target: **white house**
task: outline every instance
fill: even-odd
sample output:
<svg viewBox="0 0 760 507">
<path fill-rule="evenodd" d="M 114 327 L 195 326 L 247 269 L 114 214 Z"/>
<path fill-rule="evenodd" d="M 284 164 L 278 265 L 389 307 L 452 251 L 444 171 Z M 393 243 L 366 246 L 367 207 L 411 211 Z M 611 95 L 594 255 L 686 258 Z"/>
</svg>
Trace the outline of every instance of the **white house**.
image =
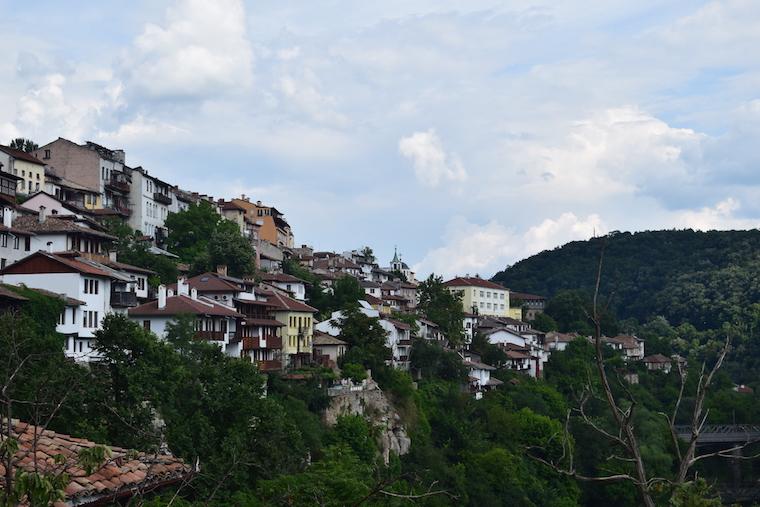
<svg viewBox="0 0 760 507">
<path fill-rule="evenodd" d="M 626 361 L 631 360 L 635 361 L 643 359 L 645 354 L 644 349 L 644 341 L 641 339 L 633 335 L 618 335 L 614 337 L 602 337 L 603 342 L 614 349 L 621 352 Z"/>
<path fill-rule="evenodd" d="M 75 251 L 86 254 L 108 255 L 109 244 L 117 238 L 95 228 L 97 225 L 85 219 L 80 219 L 73 215 L 63 216 L 50 216 L 45 207 L 41 206 L 37 216 L 25 215 L 16 217 L 13 222 L 13 228 L 33 233 L 31 237 L 31 251 L 43 250 L 49 252 Z"/>
<path fill-rule="evenodd" d="M 144 234 L 153 238 L 160 244 L 166 239 L 166 231 L 164 223 L 170 211 L 175 208 L 174 202 L 176 198 L 173 187 L 167 183 L 153 176 L 149 175 L 147 171 L 141 167 L 135 167 L 132 172 L 132 184 L 130 190 L 130 198 L 132 209 L 128 224 L 134 229 L 140 231 Z"/>
<path fill-rule="evenodd" d="M 468 385 L 470 392 L 474 395 L 476 399 L 481 399 L 485 391 L 492 389 L 504 383 L 496 378 L 491 378 L 491 374 L 496 368 L 481 362 L 480 356 L 475 353 L 467 351 L 461 355 L 463 364 L 468 370 Z"/>
<path fill-rule="evenodd" d="M 392 356 L 389 361 L 393 367 L 403 369 L 408 369 L 409 365 L 409 356 L 411 349 L 411 327 L 407 324 L 387 317 L 371 307 L 366 301 L 360 301 L 360 311 L 364 314 L 369 317 L 378 319 L 378 323 L 386 332 L 386 345 L 392 350 Z M 336 337 L 340 335 L 341 330 L 338 323 L 344 316 L 343 311 L 337 311 L 332 313 L 330 319 L 315 324 L 314 330 Z"/>
<path fill-rule="evenodd" d="M 101 322 L 107 313 L 120 309 L 112 305 L 112 298 L 121 302 L 125 299 L 120 296 L 133 282 L 130 278 L 96 262 L 79 257 L 77 253 L 53 254 L 42 251 L 38 251 L 11 265 L 0 271 L 4 283 L 46 290 L 79 302 L 70 313 L 64 312 L 58 330 L 67 336 L 66 355 L 80 361 L 90 361 L 98 358 L 93 349 L 94 332 L 101 328 Z"/>
<path fill-rule="evenodd" d="M 290 296 L 299 301 L 305 301 L 306 297 L 306 282 L 292 275 L 281 273 L 261 273 L 261 280 L 266 283 L 289 293 Z"/>
<path fill-rule="evenodd" d="M 217 345 L 228 355 L 235 357 L 240 357 L 240 342 L 236 339 L 237 319 L 245 317 L 227 306 L 212 301 L 204 297 L 199 297 L 196 289 L 190 289 L 185 279 L 179 279 L 177 285 L 176 293 L 171 289 L 167 289 L 164 285 L 159 286 L 157 299 L 128 310 L 129 318 L 139 323 L 162 339 L 166 337 L 166 328 L 168 323 L 181 315 L 193 315 L 195 319 L 196 338 L 208 341 Z"/>
</svg>

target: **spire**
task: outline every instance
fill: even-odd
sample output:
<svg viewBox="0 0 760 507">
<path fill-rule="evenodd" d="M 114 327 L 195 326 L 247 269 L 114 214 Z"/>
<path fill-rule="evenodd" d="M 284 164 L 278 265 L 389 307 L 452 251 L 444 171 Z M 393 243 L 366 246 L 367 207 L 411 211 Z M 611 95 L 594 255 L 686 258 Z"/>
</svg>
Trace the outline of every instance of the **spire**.
<svg viewBox="0 0 760 507">
<path fill-rule="evenodd" d="M 392 261 L 392 264 L 400 262 L 398 255 L 397 248 L 397 246 L 394 246 L 394 256 Z"/>
</svg>

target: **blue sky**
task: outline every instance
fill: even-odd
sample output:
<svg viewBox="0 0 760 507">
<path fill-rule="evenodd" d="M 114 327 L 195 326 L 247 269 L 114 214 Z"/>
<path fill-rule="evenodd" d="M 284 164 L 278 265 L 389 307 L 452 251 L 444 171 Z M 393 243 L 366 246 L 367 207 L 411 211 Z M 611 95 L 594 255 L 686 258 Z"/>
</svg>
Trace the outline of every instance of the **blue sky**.
<svg viewBox="0 0 760 507">
<path fill-rule="evenodd" d="M 42 144 L 59 136 L 126 149 L 128 161 L 185 188 L 225 198 L 243 193 L 279 207 L 294 227 L 297 242 L 337 251 L 371 245 L 384 262 L 392 256 L 394 245 L 420 273 L 488 275 L 528 255 L 605 231 L 671 228 L 725 229 L 757 227 L 760 222 L 760 152 L 755 148 L 760 135 L 760 1 L 511 1 L 388 0 L 384 2 L 187 0 L 84 2 L 0 2 L 0 41 L 6 52 L 0 64 L 0 143 L 20 134 Z"/>
</svg>

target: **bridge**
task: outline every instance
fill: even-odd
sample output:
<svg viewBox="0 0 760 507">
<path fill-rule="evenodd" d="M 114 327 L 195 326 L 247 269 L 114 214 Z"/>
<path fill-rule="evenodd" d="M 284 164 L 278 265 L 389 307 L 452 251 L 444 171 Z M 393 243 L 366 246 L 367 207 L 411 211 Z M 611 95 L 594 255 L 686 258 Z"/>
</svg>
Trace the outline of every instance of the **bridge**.
<svg viewBox="0 0 760 507">
<path fill-rule="evenodd" d="M 752 442 L 760 441 L 760 425 L 722 424 L 716 425 L 705 425 L 697 439 L 697 445 L 734 444 L 741 444 Z M 675 431 L 680 439 L 688 442 L 691 438 L 691 426 L 685 425 L 675 425 Z"/>
</svg>

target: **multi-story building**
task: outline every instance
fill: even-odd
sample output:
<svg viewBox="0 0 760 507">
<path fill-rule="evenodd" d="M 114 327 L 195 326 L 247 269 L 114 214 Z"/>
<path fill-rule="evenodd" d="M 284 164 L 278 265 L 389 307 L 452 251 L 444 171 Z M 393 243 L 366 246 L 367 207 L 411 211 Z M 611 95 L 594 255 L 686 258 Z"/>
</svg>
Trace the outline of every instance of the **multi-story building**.
<svg viewBox="0 0 760 507">
<path fill-rule="evenodd" d="M 155 239 L 158 244 L 162 244 L 166 240 L 167 232 L 165 226 L 165 221 L 173 207 L 176 198 L 174 194 L 174 187 L 156 177 L 152 176 L 143 168 L 138 166 L 132 169 L 132 183 L 130 193 L 132 212 L 128 223 L 133 229 L 141 231 L 145 235 Z"/>
<path fill-rule="evenodd" d="M 72 216 L 49 215 L 45 207 L 41 206 L 37 216 L 25 215 L 16 217 L 13 222 L 13 227 L 18 230 L 26 231 L 33 234 L 30 238 L 31 251 L 42 250 L 48 252 L 73 251 L 107 257 L 109 244 L 117 238 L 95 228 L 93 224 L 89 221 Z"/>
<path fill-rule="evenodd" d="M 447 281 L 445 285 L 450 291 L 460 294 L 462 298 L 463 311 L 476 313 L 472 310 L 476 309 L 478 314 L 500 317 L 509 317 L 509 306 L 510 294 L 508 289 L 496 283 L 477 277 L 457 277 Z"/>
<path fill-rule="evenodd" d="M 22 229 L 18 229 L 12 225 L 19 210 L 16 199 L 16 186 L 22 177 L 5 172 L 0 167 L 0 213 L 2 220 L 0 224 L 0 269 L 19 260 L 30 253 L 31 247 L 31 238 L 34 234 Z"/>
<path fill-rule="evenodd" d="M 128 310 L 128 314 L 130 319 L 141 324 L 144 328 L 154 333 L 160 338 L 166 338 L 167 324 L 181 315 L 194 315 L 195 337 L 218 345 L 222 351 L 231 356 L 239 356 L 239 345 L 236 339 L 237 321 L 243 316 L 228 306 L 216 303 L 204 297 L 199 297 L 197 290 L 191 288 L 183 278 L 177 281 L 176 292 L 163 285 L 159 286 L 157 299 Z"/>
<path fill-rule="evenodd" d="M 60 318 L 57 330 L 67 337 L 65 352 L 68 356 L 81 361 L 97 360 L 97 353 L 94 349 L 94 333 L 101 328 L 102 319 L 110 312 L 121 312 L 138 303 L 133 291 L 135 282 L 130 276 L 87 258 L 82 257 L 76 252 L 50 253 L 42 251 L 37 251 L 0 271 L 4 283 L 12 285 L 24 285 L 31 288 L 47 290 L 77 302 L 70 305 L 70 312 L 64 312 Z"/>
<path fill-rule="evenodd" d="M 310 362 L 312 355 L 312 347 L 314 323 L 314 315 L 318 310 L 304 303 L 274 291 L 266 294 L 269 302 L 274 304 L 271 312 L 275 319 L 284 324 L 282 332 L 282 355 L 287 364 L 291 367 Z"/>
<path fill-rule="evenodd" d="M 278 303 L 269 300 L 265 291 L 254 290 L 254 292 L 243 292 L 235 300 L 235 306 L 237 311 L 244 316 L 240 321 L 236 338 L 240 343 L 240 357 L 246 358 L 257 364 L 260 371 L 265 372 L 281 370 L 284 366 L 282 360 L 282 347 L 283 343 L 281 330 L 286 325 L 273 318 L 272 310 L 278 307 Z"/>
<path fill-rule="evenodd" d="M 45 186 L 44 191 L 48 194 L 55 197 L 63 202 L 85 210 L 94 210 L 102 208 L 102 202 L 100 192 L 67 180 L 61 177 L 50 167 L 45 167 Z"/>
<path fill-rule="evenodd" d="M 521 310 L 521 319 L 527 321 L 533 321 L 538 313 L 543 313 L 546 303 L 546 299 L 545 297 L 533 294 L 517 292 L 510 292 L 511 304 L 519 303 Z"/>
<path fill-rule="evenodd" d="M 290 226 L 285 219 L 283 214 L 273 207 L 264 205 L 259 201 L 253 203 L 244 195 L 239 198 L 232 199 L 231 202 L 238 206 L 245 208 L 247 216 L 255 222 L 259 227 L 259 239 L 281 248 L 285 247 L 290 248 L 294 248 L 294 237 Z"/>
<path fill-rule="evenodd" d="M 112 214 L 127 219 L 131 214 L 130 202 L 131 180 L 131 169 L 125 165 L 125 154 L 123 150 L 112 150 L 91 142 L 81 145 L 63 138 L 58 139 L 39 148 L 33 155 L 52 168 L 57 176 L 98 193 L 101 197 L 100 207 L 95 209 L 102 210 L 100 214 Z"/>
<path fill-rule="evenodd" d="M 23 194 L 30 194 L 45 189 L 45 163 L 30 153 L 0 145 L 0 166 L 5 172 L 21 177 L 17 184 L 17 192 Z"/>
</svg>

